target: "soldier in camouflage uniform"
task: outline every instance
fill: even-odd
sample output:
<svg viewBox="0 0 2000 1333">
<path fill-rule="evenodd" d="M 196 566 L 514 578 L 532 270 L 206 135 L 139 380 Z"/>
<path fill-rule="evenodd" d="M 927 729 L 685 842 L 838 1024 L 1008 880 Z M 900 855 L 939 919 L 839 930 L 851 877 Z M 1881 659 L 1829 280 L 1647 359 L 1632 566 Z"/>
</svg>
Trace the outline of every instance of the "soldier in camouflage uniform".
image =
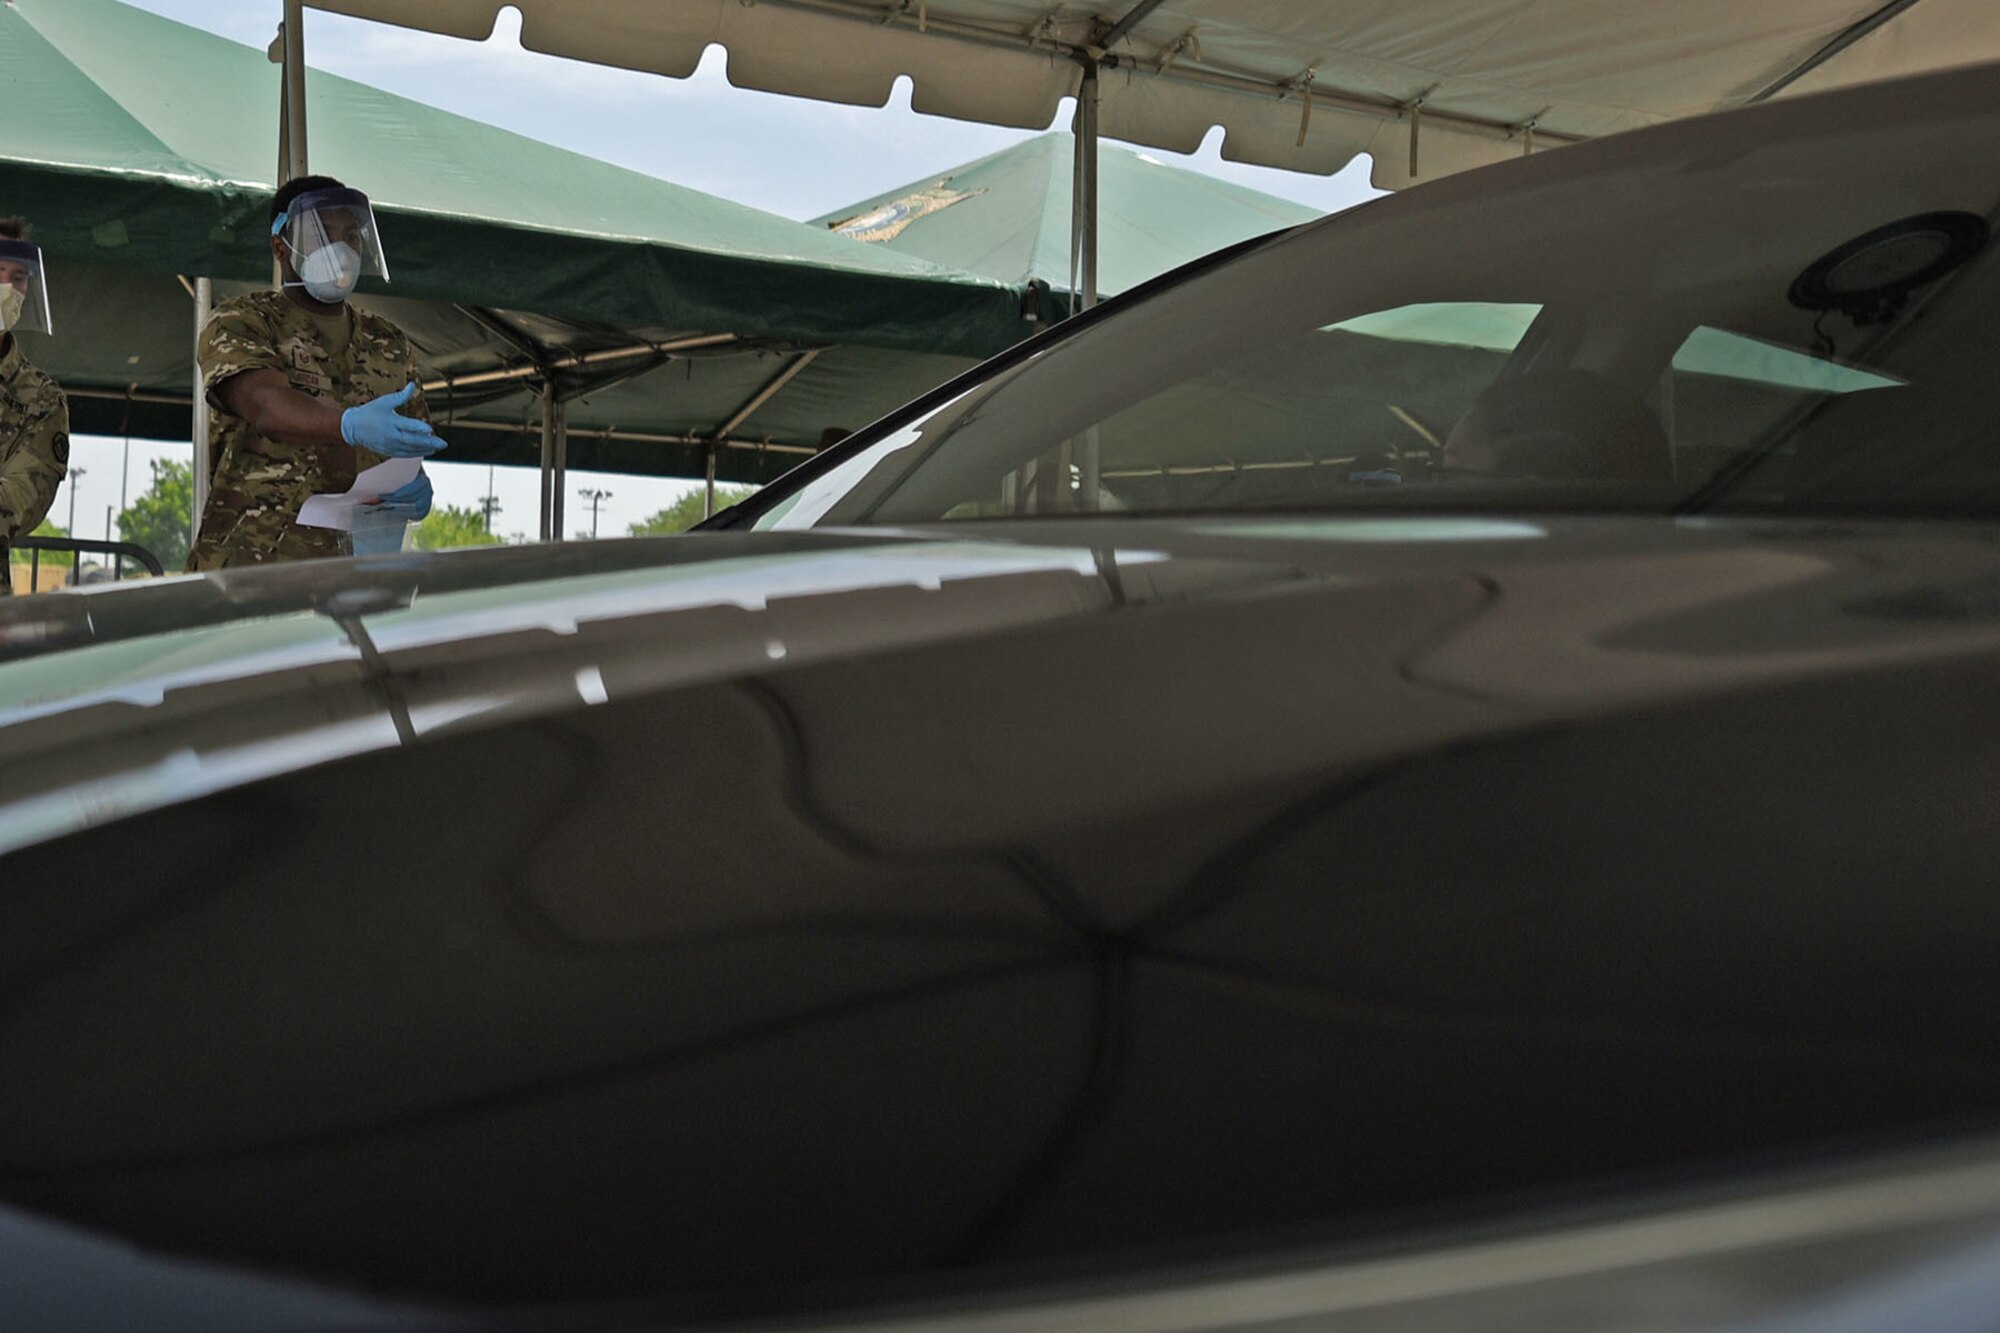
<svg viewBox="0 0 2000 1333">
<path fill-rule="evenodd" d="M 342 533 L 296 523 L 300 507 L 311 494 L 348 491 L 359 472 L 391 456 L 422 457 L 444 446 L 431 429 L 406 336 L 385 318 L 356 309 L 345 299 L 367 262 L 385 276 L 366 198 L 326 176 L 289 181 L 274 198 L 272 247 L 285 281 L 278 291 L 253 292 L 220 305 L 201 331 L 196 355 L 210 406 L 210 488 L 186 568 L 191 571 L 343 554 Z M 430 508 L 430 483 L 424 477 L 383 497 L 384 513 L 420 519 Z"/>
<path fill-rule="evenodd" d="M 65 396 L 55 382 L 26 359 L 14 334 L 17 328 L 49 330 L 40 249 L 27 241 L 27 224 L 17 216 L 0 219 L 0 334 L 0 563 L 4 563 L 4 550 L 15 538 L 32 532 L 43 520 L 67 471 L 69 452 L 69 420 Z M 13 594 L 11 575 L 0 579 L 0 597 Z"/>
</svg>

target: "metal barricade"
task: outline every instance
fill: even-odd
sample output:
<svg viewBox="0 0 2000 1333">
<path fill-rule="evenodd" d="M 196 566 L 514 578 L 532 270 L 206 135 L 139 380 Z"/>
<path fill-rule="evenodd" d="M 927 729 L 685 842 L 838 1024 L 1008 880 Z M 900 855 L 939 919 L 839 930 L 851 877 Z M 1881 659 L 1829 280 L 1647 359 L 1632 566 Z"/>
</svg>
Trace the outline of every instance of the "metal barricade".
<svg viewBox="0 0 2000 1333">
<path fill-rule="evenodd" d="M 87 554 L 105 557 L 103 581 L 120 581 L 125 577 L 124 568 L 127 559 L 134 562 L 152 576 L 162 576 L 164 571 L 159 559 L 147 548 L 130 542 L 44 536 L 21 536 L 12 541 L 11 551 L 29 554 L 30 580 L 27 592 L 45 591 L 74 584 L 83 573 L 82 560 Z M 45 582 L 43 552 L 71 553 L 72 561 L 69 566 L 49 565 L 45 568 L 56 577 Z M 0 554 L 6 554 L 8 577 L 12 579 L 12 557 L 6 544 L 0 542 Z M 100 581 L 84 575 L 82 582 Z"/>
</svg>

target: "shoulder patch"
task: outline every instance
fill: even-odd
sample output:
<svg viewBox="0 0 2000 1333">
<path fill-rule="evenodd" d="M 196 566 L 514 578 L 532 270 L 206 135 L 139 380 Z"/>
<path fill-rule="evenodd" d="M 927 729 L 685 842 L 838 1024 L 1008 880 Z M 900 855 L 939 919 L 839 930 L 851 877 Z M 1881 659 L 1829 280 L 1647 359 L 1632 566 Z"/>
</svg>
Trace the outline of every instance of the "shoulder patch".
<svg viewBox="0 0 2000 1333">
<path fill-rule="evenodd" d="M 65 431 L 59 431 L 53 436 L 52 447 L 53 454 L 57 463 L 66 469 L 68 464 L 70 453 L 69 434 Z"/>
</svg>

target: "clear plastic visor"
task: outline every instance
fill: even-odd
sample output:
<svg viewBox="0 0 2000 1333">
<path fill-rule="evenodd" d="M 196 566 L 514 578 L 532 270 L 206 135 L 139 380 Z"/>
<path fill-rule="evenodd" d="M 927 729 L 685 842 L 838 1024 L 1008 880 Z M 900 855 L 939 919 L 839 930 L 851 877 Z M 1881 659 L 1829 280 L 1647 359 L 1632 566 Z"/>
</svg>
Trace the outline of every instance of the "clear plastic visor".
<svg viewBox="0 0 2000 1333">
<path fill-rule="evenodd" d="M 323 265 L 331 272 L 353 264 L 358 275 L 373 275 L 387 281 L 389 276 L 370 202 L 359 190 L 323 190 L 300 194 L 273 226 L 284 240 L 293 268 L 303 277 L 313 276 L 308 270 Z M 316 261 L 323 250 L 332 252 Z"/>
<path fill-rule="evenodd" d="M 52 333 L 46 285 L 46 272 L 40 247 L 28 242 L 0 238 L 0 330 L 9 333 L 20 331 Z"/>
</svg>

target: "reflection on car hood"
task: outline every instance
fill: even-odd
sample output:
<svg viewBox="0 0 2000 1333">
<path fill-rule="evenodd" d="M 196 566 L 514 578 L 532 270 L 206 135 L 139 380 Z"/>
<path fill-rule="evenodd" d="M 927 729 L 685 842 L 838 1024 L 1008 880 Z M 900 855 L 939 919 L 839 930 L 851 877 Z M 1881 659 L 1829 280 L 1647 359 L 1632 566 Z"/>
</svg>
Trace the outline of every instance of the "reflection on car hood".
<svg viewBox="0 0 2000 1333">
<path fill-rule="evenodd" d="M 1331 517 L 957 526 L 928 532 L 753 534 L 330 562 L 40 596 L 0 605 L 0 849 L 324 760 L 523 716 L 582 708 L 618 696 L 698 682 L 758 678 L 808 665 L 1012 632 L 1051 621 L 1276 595 L 1275 618 L 1325 615 L 1428 686 L 1519 722 L 1548 714 L 1960 648 L 2000 631 L 2000 553 L 1977 528 L 1675 523 L 1665 520 L 1528 520 Z M 1188 660 L 1187 671 L 1230 670 L 1229 662 Z M 1254 638 L 1229 651 L 1255 655 Z"/>
</svg>

